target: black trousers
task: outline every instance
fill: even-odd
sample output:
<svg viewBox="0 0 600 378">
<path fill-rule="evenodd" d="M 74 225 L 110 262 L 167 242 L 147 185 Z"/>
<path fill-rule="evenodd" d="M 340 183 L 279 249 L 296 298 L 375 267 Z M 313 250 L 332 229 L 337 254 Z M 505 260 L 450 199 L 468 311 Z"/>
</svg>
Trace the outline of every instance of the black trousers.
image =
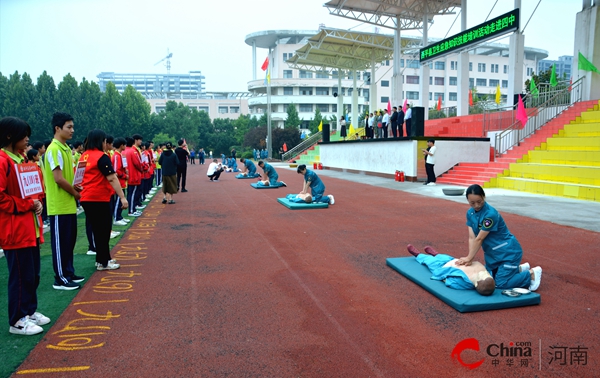
<svg viewBox="0 0 600 378">
<path fill-rule="evenodd" d="M 396 123 L 392 123 L 391 126 L 392 138 L 394 138 L 398 136 L 397 133 L 397 125 Z"/>
<path fill-rule="evenodd" d="M 223 169 L 219 169 L 221 170 L 216 170 L 212 175 L 208 175 L 211 181 L 219 179 L 220 175 L 223 171 Z"/>
<path fill-rule="evenodd" d="M 9 272 L 8 283 L 8 320 L 11 327 L 24 316 L 31 315 L 37 310 L 37 290 L 40 280 L 40 259 L 39 238 L 36 246 L 10 250 L 6 249 L 4 251 Z"/>
<path fill-rule="evenodd" d="M 181 190 L 186 189 L 186 184 L 187 168 L 187 164 L 185 165 L 178 165 L 177 168 L 177 184 L 178 190 L 181 189 Z"/>
<path fill-rule="evenodd" d="M 68 283 L 76 273 L 73 264 L 73 253 L 77 237 L 77 214 L 65 214 L 63 215 L 49 215 L 50 224 L 52 256 L 56 282 Z"/>
<path fill-rule="evenodd" d="M 426 163 L 425 165 L 427 176 L 427 183 L 431 183 L 431 182 L 435 183 L 436 181 L 436 177 L 434 171 L 434 164 L 432 164 Z"/>
<path fill-rule="evenodd" d="M 406 124 L 406 129 L 407 137 L 411 137 L 411 118 L 405 120 Z"/>
<path fill-rule="evenodd" d="M 109 244 L 112 225 L 112 217 L 110 205 L 110 202 L 88 202 L 82 201 L 81 203 L 84 209 L 86 217 L 86 225 L 89 224 L 93 240 L 96 250 L 96 262 L 106 266 L 111 258 L 110 255 L 110 248 Z"/>
<path fill-rule="evenodd" d="M 142 193 L 141 190 L 141 184 L 139 185 L 129 185 L 127 189 L 127 200 L 129 204 L 129 208 L 128 212 L 131 214 L 135 212 L 136 210 L 136 206 L 138 206 L 140 202 Z"/>
</svg>

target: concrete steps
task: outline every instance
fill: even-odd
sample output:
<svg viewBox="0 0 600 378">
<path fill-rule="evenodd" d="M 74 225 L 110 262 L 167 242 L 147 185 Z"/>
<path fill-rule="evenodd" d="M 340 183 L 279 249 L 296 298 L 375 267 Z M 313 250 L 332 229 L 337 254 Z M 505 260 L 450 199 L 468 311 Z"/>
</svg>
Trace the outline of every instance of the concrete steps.
<svg viewBox="0 0 600 378">
<path fill-rule="evenodd" d="M 456 185 L 467 186 L 476 183 L 490 187 L 494 178 L 506 174 L 512 165 L 521 162 L 525 163 L 552 160 L 552 164 L 558 164 L 559 159 L 570 162 L 570 165 L 579 166 L 587 165 L 594 166 L 600 163 L 600 157 L 591 156 L 596 150 L 595 132 L 600 134 L 600 118 L 594 122 L 593 116 L 583 114 L 591 113 L 595 116 L 599 111 L 599 101 L 588 101 L 576 104 L 562 113 L 557 117 L 550 121 L 535 133 L 502 156 L 489 163 L 461 163 L 437 178 L 438 182 Z M 574 142 L 559 141 L 547 142 L 553 138 L 565 135 L 575 135 L 590 136 L 587 151 L 576 151 L 565 157 L 566 146 L 573 145 Z M 543 156 L 542 151 L 552 153 Z"/>
</svg>

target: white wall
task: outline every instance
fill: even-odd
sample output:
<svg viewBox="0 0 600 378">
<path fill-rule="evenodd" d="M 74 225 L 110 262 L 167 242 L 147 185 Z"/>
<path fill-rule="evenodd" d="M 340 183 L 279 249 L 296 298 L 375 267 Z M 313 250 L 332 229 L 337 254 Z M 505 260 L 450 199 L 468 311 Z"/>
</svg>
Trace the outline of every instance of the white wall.
<svg viewBox="0 0 600 378">
<path fill-rule="evenodd" d="M 407 140 L 405 141 L 376 141 L 340 142 L 320 145 L 320 160 L 325 167 L 363 171 L 387 174 L 394 174 L 396 170 L 404 171 L 406 176 L 417 177 L 417 158 L 423 154 L 418 149 L 417 140 Z M 435 144 L 437 148 L 435 169 L 436 175 L 440 175 L 458 163 L 463 162 L 484 163 L 489 162 L 490 141 L 486 140 L 469 141 L 455 140 L 438 140 Z"/>
</svg>

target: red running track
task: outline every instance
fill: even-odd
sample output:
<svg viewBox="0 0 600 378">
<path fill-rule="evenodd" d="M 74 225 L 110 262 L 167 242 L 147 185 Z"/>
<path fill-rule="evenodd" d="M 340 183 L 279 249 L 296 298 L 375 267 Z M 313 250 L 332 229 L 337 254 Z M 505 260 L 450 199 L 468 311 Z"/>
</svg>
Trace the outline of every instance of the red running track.
<svg viewBox="0 0 600 378">
<path fill-rule="evenodd" d="M 386 257 L 407 256 L 406 243 L 421 248 L 427 244 L 452 255 L 465 255 L 467 246 L 465 215 L 467 205 L 326 177 L 327 192 L 336 196 L 336 204 L 324 210 L 291 211 L 276 202 L 276 198 L 301 190 L 302 178 L 292 171 L 279 168 L 279 175 L 290 187 L 271 190 L 251 189 L 249 180 L 238 180 L 226 173 L 218 183 L 209 183 L 205 177 L 206 166 L 188 166 L 188 193 L 175 195 L 176 205 L 162 205 L 158 194 L 112 252 L 122 265 L 121 270 L 95 273 L 17 372 L 52 377 L 386 377 L 535 377 L 597 377 L 599 370 L 599 256 L 600 234 L 509 214 L 502 215 L 525 249 L 525 261 L 544 267 L 540 306 L 460 314 L 385 265 Z M 466 350 L 459 355 L 465 364 L 483 361 L 480 367 L 469 369 L 450 357 L 459 341 L 476 338 L 479 350 Z M 516 351 L 517 344 L 526 355 L 518 357 L 488 355 Z M 565 360 L 556 360 L 564 349 Z"/>
</svg>

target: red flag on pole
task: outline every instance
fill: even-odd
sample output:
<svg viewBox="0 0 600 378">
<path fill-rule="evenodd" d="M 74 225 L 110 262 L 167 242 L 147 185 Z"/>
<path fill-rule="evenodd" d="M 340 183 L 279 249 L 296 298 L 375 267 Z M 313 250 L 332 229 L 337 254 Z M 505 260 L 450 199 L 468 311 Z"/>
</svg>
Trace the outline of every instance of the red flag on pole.
<svg viewBox="0 0 600 378">
<path fill-rule="evenodd" d="M 468 94 L 469 100 L 469 106 L 473 106 L 473 99 L 472 92 L 470 89 Z"/>
<path fill-rule="evenodd" d="M 522 125 L 521 128 L 524 128 L 528 120 L 528 117 L 520 94 L 519 93 L 518 102 L 516 119 L 520 121 Z"/>
<path fill-rule="evenodd" d="M 438 98 L 437 106 L 437 110 L 440 111 L 441 111 L 442 103 L 442 99 L 440 95 Z"/>
<path fill-rule="evenodd" d="M 572 89 L 572 81 L 573 83 L 572 78 L 571 76 L 570 80 L 570 84 L 568 88 L 569 93 Z"/>
<path fill-rule="evenodd" d="M 269 65 L 269 60 L 268 56 L 267 56 L 262 66 L 261 67 L 262 70 L 265 71 L 266 71 Z"/>
<path fill-rule="evenodd" d="M 392 101 L 388 100 L 387 108 L 388 114 L 391 114 L 392 111 L 391 102 Z"/>
<path fill-rule="evenodd" d="M 405 99 L 403 105 L 403 112 L 406 113 L 407 109 L 407 99 Z"/>
<path fill-rule="evenodd" d="M 285 142 L 283 145 L 283 151 L 286 152 L 287 152 L 288 148 L 287 149 L 287 145 Z"/>
</svg>

